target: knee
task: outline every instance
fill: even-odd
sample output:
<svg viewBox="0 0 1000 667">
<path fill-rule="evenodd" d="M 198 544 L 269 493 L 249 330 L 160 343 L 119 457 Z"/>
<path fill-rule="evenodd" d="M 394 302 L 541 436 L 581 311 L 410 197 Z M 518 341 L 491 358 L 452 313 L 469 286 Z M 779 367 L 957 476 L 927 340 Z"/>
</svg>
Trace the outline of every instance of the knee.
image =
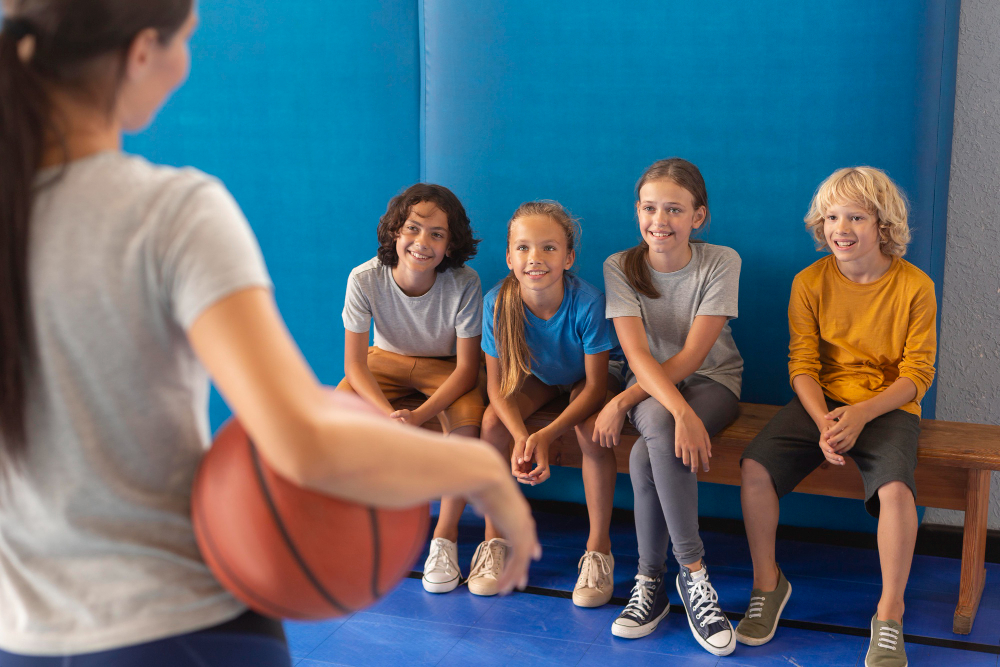
<svg viewBox="0 0 1000 667">
<path fill-rule="evenodd" d="M 574 427 L 575 435 L 581 451 L 584 456 L 592 457 L 599 456 L 612 450 L 602 447 L 600 444 L 593 441 L 594 425 L 594 419 L 592 418 Z"/>
<path fill-rule="evenodd" d="M 881 486 L 877 492 L 881 505 L 894 504 L 892 505 L 914 504 L 914 500 L 913 495 L 910 489 L 904 482 L 898 481 L 893 481 Z"/>
<path fill-rule="evenodd" d="M 638 475 L 643 476 L 647 476 L 651 475 L 651 465 L 647 446 L 643 438 L 639 437 L 636 441 L 631 450 L 629 460 L 629 469 L 632 476 Z"/>
<path fill-rule="evenodd" d="M 755 460 L 747 458 L 743 460 L 741 464 L 741 485 L 746 488 L 752 490 L 756 490 L 762 488 L 773 488 L 774 484 L 770 474 L 764 466 Z"/>
<path fill-rule="evenodd" d="M 506 444 L 509 438 L 509 433 L 497 414 L 492 408 L 488 408 L 484 414 L 480 434 L 480 438 L 496 446 Z"/>
</svg>

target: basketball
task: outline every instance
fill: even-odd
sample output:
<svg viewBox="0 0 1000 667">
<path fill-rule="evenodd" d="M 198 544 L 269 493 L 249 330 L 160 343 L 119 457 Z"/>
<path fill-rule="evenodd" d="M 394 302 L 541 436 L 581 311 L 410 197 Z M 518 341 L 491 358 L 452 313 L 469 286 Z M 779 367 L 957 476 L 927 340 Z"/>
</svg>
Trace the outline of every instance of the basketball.
<svg viewBox="0 0 1000 667">
<path fill-rule="evenodd" d="M 270 469 L 237 419 L 233 418 L 220 429 L 197 472 L 192 495 L 192 519 L 196 538 L 204 559 L 217 579 L 238 599 L 256 611 L 276 618 L 312 620 L 341 616 L 368 607 L 397 584 L 408 573 L 427 540 L 429 518 L 428 504 L 406 509 L 386 509 L 361 505 L 293 485 Z M 331 392 L 332 399 L 356 410 L 375 410 L 355 396 Z"/>
</svg>

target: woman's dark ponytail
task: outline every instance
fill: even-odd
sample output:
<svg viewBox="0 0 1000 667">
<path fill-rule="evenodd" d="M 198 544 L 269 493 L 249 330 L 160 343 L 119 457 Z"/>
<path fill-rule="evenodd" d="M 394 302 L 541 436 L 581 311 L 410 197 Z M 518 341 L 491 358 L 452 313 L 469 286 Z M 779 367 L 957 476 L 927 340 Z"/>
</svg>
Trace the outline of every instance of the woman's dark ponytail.
<svg viewBox="0 0 1000 667">
<path fill-rule="evenodd" d="M 113 110 L 122 78 L 108 76 L 108 66 L 121 67 L 133 39 L 145 28 L 155 29 L 163 45 L 175 36 L 191 13 L 193 0 L 13 0 L 2 3 L 6 14 L 0 26 L 0 479 L 23 454 L 27 445 L 25 411 L 30 373 L 35 354 L 28 281 L 31 210 L 45 151 L 67 147 L 67 142 L 53 122 L 55 115 L 49 95 L 50 87 L 97 102 L 102 110 Z"/>
<path fill-rule="evenodd" d="M 0 433 L 3 439 L 3 450 L 0 454 L 0 466 L 18 458 L 25 448 L 25 405 L 27 369 L 32 357 L 32 333 L 27 281 L 29 226 L 35 178 L 41 163 L 47 123 L 50 116 L 48 99 L 40 79 L 31 69 L 30 61 L 36 38 L 33 26 L 25 19 L 11 18 L 0 25 Z"/>
</svg>

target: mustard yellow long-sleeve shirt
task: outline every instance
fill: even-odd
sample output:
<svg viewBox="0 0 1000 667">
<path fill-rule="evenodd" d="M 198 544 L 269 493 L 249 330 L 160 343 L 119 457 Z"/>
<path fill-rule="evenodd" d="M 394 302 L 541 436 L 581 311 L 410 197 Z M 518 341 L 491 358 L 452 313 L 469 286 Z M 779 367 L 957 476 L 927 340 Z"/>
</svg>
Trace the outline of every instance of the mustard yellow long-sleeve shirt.
<svg viewBox="0 0 1000 667">
<path fill-rule="evenodd" d="M 873 283 L 861 284 L 850 281 L 840 271 L 833 256 L 826 256 L 800 272 L 793 281 L 788 313 L 790 334 L 789 357 L 789 379 L 805 374 L 814 378 L 830 398 L 846 404 L 854 404 L 872 397 L 887 388 L 899 377 L 907 377 L 917 386 L 916 398 L 900 408 L 920 417 L 920 401 L 933 381 L 936 349 L 936 304 L 933 281 L 922 271 L 904 259 L 894 259 L 887 273 Z"/>
</svg>

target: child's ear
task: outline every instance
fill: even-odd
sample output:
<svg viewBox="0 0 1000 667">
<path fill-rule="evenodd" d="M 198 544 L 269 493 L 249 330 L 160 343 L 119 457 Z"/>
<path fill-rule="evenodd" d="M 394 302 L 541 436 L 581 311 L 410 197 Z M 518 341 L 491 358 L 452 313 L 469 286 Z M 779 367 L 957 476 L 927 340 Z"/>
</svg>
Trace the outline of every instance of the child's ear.
<svg viewBox="0 0 1000 667">
<path fill-rule="evenodd" d="M 575 250 L 570 250 L 567 256 L 564 268 L 564 270 L 568 270 L 572 267 L 575 262 Z"/>
<path fill-rule="evenodd" d="M 513 266 L 511 260 L 510 254 L 508 249 L 506 253 L 506 263 L 507 267 L 509 270 L 513 270 Z"/>
<path fill-rule="evenodd" d="M 705 207 L 701 205 L 695 212 L 695 218 L 693 226 L 694 229 L 700 229 L 704 223 L 706 218 L 707 211 Z"/>
</svg>

